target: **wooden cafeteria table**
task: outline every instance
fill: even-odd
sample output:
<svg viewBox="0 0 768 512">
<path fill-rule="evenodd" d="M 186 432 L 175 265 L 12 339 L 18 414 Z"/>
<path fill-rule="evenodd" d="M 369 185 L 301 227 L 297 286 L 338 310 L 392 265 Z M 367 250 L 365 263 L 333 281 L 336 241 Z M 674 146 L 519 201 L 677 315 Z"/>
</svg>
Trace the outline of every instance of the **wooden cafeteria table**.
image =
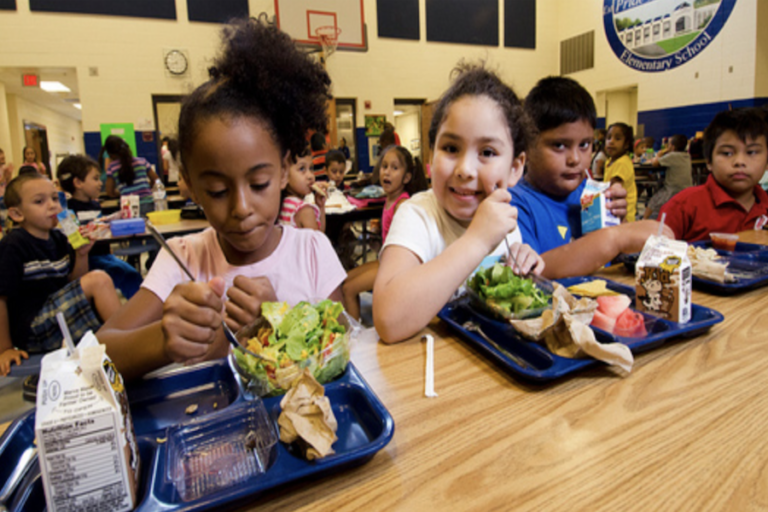
<svg viewBox="0 0 768 512">
<path fill-rule="evenodd" d="M 763 312 L 768 294 L 766 287 L 732 297 L 719 297 L 693 291 L 693 302 L 717 309 L 726 316 L 724 322 L 694 339 L 673 341 L 636 357 L 633 373 L 623 379 L 602 366 L 541 387 L 513 379 L 462 342 L 441 321 L 434 320 L 424 332 L 435 335 L 435 388 L 438 398 L 424 398 L 425 344 L 415 338 L 392 347 L 378 343 L 356 344 L 352 350 L 352 360 L 396 420 L 393 441 L 365 465 L 313 481 L 301 481 L 255 498 L 244 510 L 273 511 L 428 510 L 432 511 L 499 510 L 539 511 L 544 510 L 764 510 L 768 501 L 768 436 L 764 435 L 768 416 L 768 342 L 768 316 Z M 632 277 L 619 265 L 600 272 L 603 277 L 629 283 Z M 768 245 L 768 232 L 761 232 L 751 240 Z"/>
</svg>

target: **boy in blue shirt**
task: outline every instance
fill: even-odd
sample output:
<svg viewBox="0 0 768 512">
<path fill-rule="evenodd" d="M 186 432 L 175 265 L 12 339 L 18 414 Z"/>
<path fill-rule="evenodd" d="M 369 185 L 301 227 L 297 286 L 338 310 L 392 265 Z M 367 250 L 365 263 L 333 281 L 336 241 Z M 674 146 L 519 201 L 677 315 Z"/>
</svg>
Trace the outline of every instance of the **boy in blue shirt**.
<svg viewBox="0 0 768 512">
<path fill-rule="evenodd" d="M 538 82 L 525 100 L 525 110 L 532 120 L 538 132 L 533 144 L 529 147 L 526 176 L 512 190 L 512 205 L 518 208 L 518 225 L 523 238 L 545 261 L 544 275 L 550 279 L 591 274 L 620 254 L 640 251 L 648 236 L 659 231 L 659 223 L 654 221 L 633 222 L 599 230 L 582 237 L 580 210 L 580 198 L 586 182 L 586 170 L 590 163 L 596 116 L 595 104 L 588 92 L 574 80 L 560 77 L 549 77 Z M 620 184 L 613 184 L 605 194 L 612 214 L 623 219 L 626 214 L 626 192 Z M 672 231 L 665 228 L 665 234 L 673 239 Z"/>
</svg>

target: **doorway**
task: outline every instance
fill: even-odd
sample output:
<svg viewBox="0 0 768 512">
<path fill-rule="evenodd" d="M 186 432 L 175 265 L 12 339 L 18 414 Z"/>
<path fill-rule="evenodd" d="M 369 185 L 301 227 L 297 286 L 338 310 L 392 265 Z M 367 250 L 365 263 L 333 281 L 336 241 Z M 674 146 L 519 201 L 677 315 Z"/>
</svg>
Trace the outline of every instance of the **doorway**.
<svg viewBox="0 0 768 512">
<path fill-rule="evenodd" d="M 358 159 L 355 128 L 356 124 L 356 99 L 352 98 L 335 98 L 335 121 L 338 144 L 340 147 L 343 138 L 349 149 L 351 164 L 347 172 L 357 172 L 359 159 Z"/>
<path fill-rule="evenodd" d="M 47 130 L 45 126 L 25 120 L 23 121 L 24 129 L 25 147 L 32 147 L 36 153 L 39 162 L 44 164 L 49 177 L 53 175 L 51 168 L 51 158 L 47 136 Z M 24 157 L 22 154 L 22 162 Z"/>
<path fill-rule="evenodd" d="M 400 144 L 411 152 L 413 157 L 424 161 L 422 149 L 424 147 L 422 133 L 422 107 L 425 103 L 425 99 L 394 99 L 394 121 L 395 130 L 400 139 Z"/>
</svg>

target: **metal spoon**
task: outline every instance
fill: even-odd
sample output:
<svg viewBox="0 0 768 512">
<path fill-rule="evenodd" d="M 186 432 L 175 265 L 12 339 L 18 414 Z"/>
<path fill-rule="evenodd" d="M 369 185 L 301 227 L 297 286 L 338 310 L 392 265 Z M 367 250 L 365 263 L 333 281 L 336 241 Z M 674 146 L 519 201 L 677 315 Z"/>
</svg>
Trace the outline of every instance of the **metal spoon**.
<svg viewBox="0 0 768 512">
<path fill-rule="evenodd" d="M 180 267 L 188 276 L 192 282 L 196 281 L 188 268 L 168 244 L 164 237 L 153 225 L 149 219 L 145 219 L 146 227 L 155 240 L 171 255 Z M 249 350 L 241 344 L 223 319 L 222 325 L 225 337 L 234 348 L 237 348 L 252 356 L 272 363 L 277 362 L 272 359 L 260 354 L 255 353 Z"/>
<path fill-rule="evenodd" d="M 477 324 L 473 320 L 468 320 L 462 324 L 462 327 L 467 330 L 478 334 L 500 352 L 510 359 L 522 368 L 528 368 L 529 364 L 524 361 L 523 359 L 516 355 L 511 353 L 503 348 L 496 342 L 487 336 Z"/>
</svg>

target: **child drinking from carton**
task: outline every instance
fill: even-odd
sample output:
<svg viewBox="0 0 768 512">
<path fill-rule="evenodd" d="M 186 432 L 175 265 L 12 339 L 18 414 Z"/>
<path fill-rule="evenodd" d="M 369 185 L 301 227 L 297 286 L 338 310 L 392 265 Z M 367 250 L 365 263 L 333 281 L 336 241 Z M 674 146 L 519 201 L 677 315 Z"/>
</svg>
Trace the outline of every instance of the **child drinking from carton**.
<svg viewBox="0 0 768 512">
<path fill-rule="evenodd" d="M 235 332 L 260 316 L 261 302 L 279 300 L 293 305 L 301 301 L 341 300 L 341 285 L 346 275 L 328 239 L 318 231 L 276 224 L 281 206 L 281 190 L 286 186 L 293 155 L 301 154 L 306 145 L 305 132 L 327 126 L 326 104 L 330 80 L 323 68 L 298 50 L 289 36 L 277 29 L 254 20 L 240 20 L 223 28 L 224 50 L 210 71 L 210 78 L 183 101 L 179 121 L 179 140 L 183 176 L 195 201 L 203 207 L 212 228 L 196 234 L 172 239 L 168 242 L 196 279 L 192 283 L 169 253 L 162 250 L 138 292 L 97 334 L 126 380 L 173 362 L 191 363 L 226 356 L 229 346 L 222 330 L 222 320 Z"/>
<path fill-rule="evenodd" d="M 760 114 L 755 109 L 738 109 L 718 113 L 704 132 L 704 150 L 708 168 L 711 172 L 705 184 L 688 188 L 677 194 L 661 208 L 661 215 L 666 214 L 666 224 L 673 230 L 676 237 L 689 242 L 708 240 L 711 232 L 730 233 L 761 228 L 768 220 L 768 194 L 758 185 L 768 163 L 768 126 Z"/>
<path fill-rule="evenodd" d="M 89 330 L 95 330 L 121 306 L 110 276 L 101 271 L 88 271 L 87 255 L 94 244 L 88 244 L 75 251 L 64 234 L 56 228 L 61 207 L 56 189 L 48 178 L 36 173 L 28 173 L 13 179 L 7 187 L 5 198 L 9 217 L 18 227 L 10 231 L 0 242 L 0 375 L 8 375 L 12 361 L 18 364 L 30 353 L 47 352 L 61 347 L 62 337 L 55 317 L 58 312 L 63 313 L 74 340 L 78 340 Z"/>
<path fill-rule="evenodd" d="M 512 204 L 518 208 L 518 223 L 523 239 L 539 252 L 546 263 L 544 274 L 550 278 L 587 275 L 597 270 L 620 254 L 640 251 L 649 235 L 658 232 L 659 223 L 652 221 L 625 223 L 602 229 L 583 235 L 581 219 L 581 198 L 586 186 L 586 168 L 590 162 L 591 147 L 596 117 L 594 103 L 588 92 L 576 82 L 568 78 L 550 77 L 541 80 L 531 91 L 525 101 L 525 108 L 534 123 L 538 133 L 528 151 L 528 164 L 526 176 L 512 191 Z M 622 218 L 626 215 L 626 190 L 617 182 L 604 191 L 605 206 L 615 217 Z"/>
<path fill-rule="evenodd" d="M 394 218 L 380 257 L 380 265 L 374 286 L 373 309 L 375 326 L 384 343 L 399 342 L 413 335 L 427 325 L 487 255 L 506 255 L 506 243 L 510 244 L 512 257 L 519 265 L 518 271 L 524 274 L 534 270 L 541 273 L 542 262 L 536 253 L 522 243 L 516 224 L 517 211 L 509 204 L 510 194 L 507 188 L 513 186 L 522 175 L 529 129 L 521 104 L 514 91 L 491 72 L 479 66 L 463 66 L 457 79 L 443 95 L 436 106 L 429 132 L 429 145 L 433 149 L 432 168 L 432 189 L 416 195 L 400 207 Z"/>
</svg>

